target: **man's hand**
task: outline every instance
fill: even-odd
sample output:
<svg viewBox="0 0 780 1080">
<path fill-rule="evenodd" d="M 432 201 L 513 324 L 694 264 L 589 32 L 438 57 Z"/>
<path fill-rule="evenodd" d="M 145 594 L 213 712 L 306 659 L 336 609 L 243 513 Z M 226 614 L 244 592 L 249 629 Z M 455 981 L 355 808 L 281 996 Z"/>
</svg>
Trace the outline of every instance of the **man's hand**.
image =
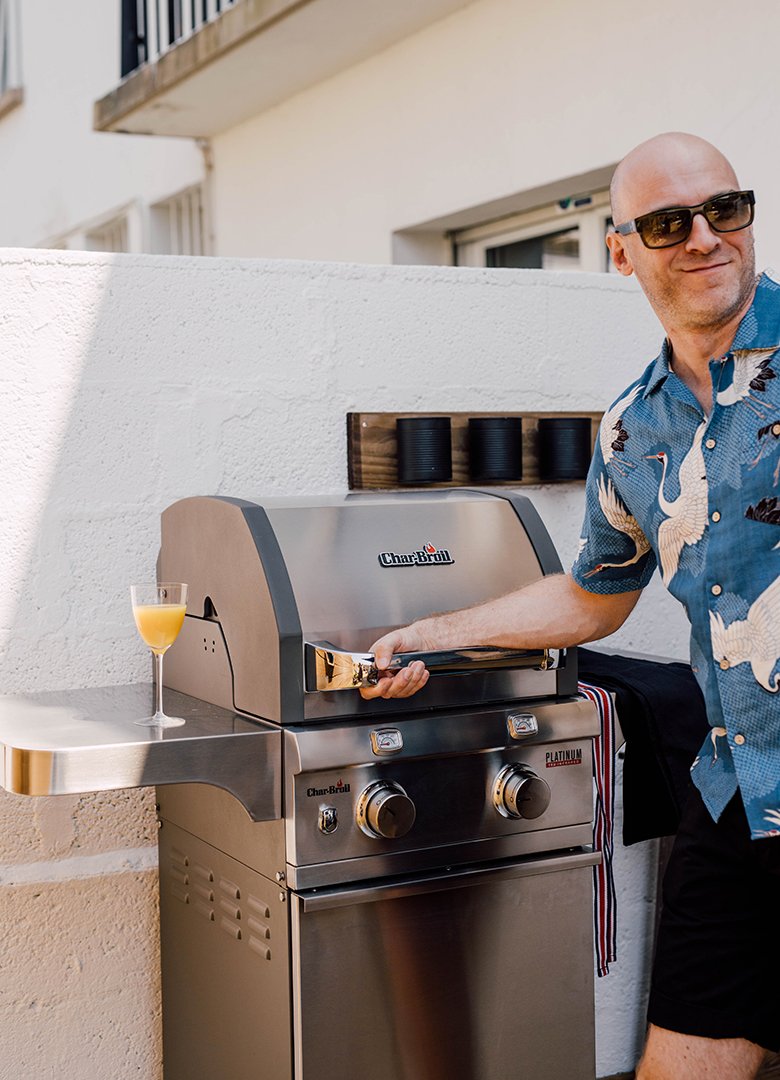
<svg viewBox="0 0 780 1080">
<path fill-rule="evenodd" d="M 409 697 L 418 692 L 427 682 L 430 674 L 421 661 L 415 661 L 395 672 L 382 675 L 375 686 L 360 689 L 361 696 L 367 700 L 379 697 L 387 699 Z M 385 672 L 393 655 L 400 652 L 419 651 L 426 651 L 429 647 L 420 635 L 415 632 L 414 625 L 391 632 L 374 643 L 370 650 L 374 654 L 377 667 L 381 673 Z"/>
</svg>

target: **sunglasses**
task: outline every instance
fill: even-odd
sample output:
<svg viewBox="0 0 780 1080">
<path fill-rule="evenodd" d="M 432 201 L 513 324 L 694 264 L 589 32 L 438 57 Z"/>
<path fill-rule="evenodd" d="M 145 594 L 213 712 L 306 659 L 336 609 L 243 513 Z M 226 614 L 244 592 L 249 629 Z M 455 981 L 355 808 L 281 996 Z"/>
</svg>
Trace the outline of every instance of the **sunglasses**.
<svg viewBox="0 0 780 1080">
<path fill-rule="evenodd" d="M 645 247 L 653 249 L 675 246 L 687 240 L 692 230 L 694 217 L 699 214 L 704 216 L 712 230 L 719 233 L 739 231 L 751 225 L 754 219 L 754 191 L 746 190 L 722 194 L 695 206 L 664 209 L 642 215 L 633 220 L 614 227 L 617 234 L 626 235 L 636 231 Z"/>
</svg>

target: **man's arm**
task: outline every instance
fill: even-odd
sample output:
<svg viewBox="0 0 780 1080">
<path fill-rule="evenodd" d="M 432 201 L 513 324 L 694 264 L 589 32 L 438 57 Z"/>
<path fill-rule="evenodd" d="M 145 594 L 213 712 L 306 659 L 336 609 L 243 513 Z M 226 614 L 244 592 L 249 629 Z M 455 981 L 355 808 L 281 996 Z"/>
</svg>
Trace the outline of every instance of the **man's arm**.
<svg viewBox="0 0 780 1080">
<path fill-rule="evenodd" d="M 484 645 L 519 649 L 564 648 L 598 639 L 618 630 L 638 602 L 641 590 L 612 594 L 591 593 L 583 589 L 567 574 L 547 576 L 528 586 L 499 598 L 462 610 L 423 619 L 383 636 L 371 648 L 380 671 L 384 671 L 394 653 L 413 651 L 430 651 Z M 429 673 L 421 662 L 417 661 L 393 675 L 381 677 L 377 685 L 360 691 L 365 699 L 410 697 L 426 684 Z"/>
</svg>

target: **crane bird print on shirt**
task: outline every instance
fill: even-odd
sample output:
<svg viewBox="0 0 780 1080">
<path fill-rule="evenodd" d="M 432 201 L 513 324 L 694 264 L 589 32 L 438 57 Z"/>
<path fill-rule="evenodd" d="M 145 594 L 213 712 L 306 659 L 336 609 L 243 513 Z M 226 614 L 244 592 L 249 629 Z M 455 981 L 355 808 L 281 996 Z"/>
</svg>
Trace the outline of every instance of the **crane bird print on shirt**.
<svg viewBox="0 0 780 1080">
<path fill-rule="evenodd" d="M 717 740 L 727 736 L 727 729 L 721 726 L 717 726 L 710 729 L 710 738 L 713 748 L 713 755 L 710 761 L 710 767 L 713 767 L 718 760 L 718 747 Z M 691 770 L 698 766 L 702 758 L 698 754 L 691 766 Z"/>
<path fill-rule="evenodd" d="M 658 496 L 659 507 L 666 516 L 659 526 L 658 541 L 663 584 L 667 586 L 677 571 L 681 552 L 685 545 L 694 545 L 702 539 L 707 523 L 707 488 L 704 459 L 701 448 L 702 438 L 707 423 L 705 419 L 697 428 L 690 448 L 681 463 L 678 476 L 680 492 L 677 498 L 671 501 L 666 499 L 664 492 L 669 461 L 668 455 L 664 450 L 646 457 L 662 461 L 663 466 Z"/>
<path fill-rule="evenodd" d="M 719 664 L 726 663 L 729 668 L 744 663 L 750 663 L 756 681 L 765 689 L 775 694 L 780 686 L 780 673 L 771 676 L 780 654 L 780 575 L 758 597 L 749 608 L 746 618 L 734 620 L 727 626 L 720 614 L 710 612 L 710 628 L 714 661 Z"/>
<path fill-rule="evenodd" d="M 730 386 L 716 394 L 716 402 L 722 406 L 728 406 L 741 401 L 761 419 L 766 419 L 766 410 L 774 410 L 774 406 L 757 397 L 751 391 L 758 393 L 766 393 L 767 382 L 776 378 L 776 374 L 769 365 L 770 360 L 777 350 L 778 346 L 769 349 L 747 350 L 737 350 L 732 353 L 733 363 L 733 377 Z"/>
<path fill-rule="evenodd" d="M 599 442 L 602 455 L 605 466 L 611 462 L 621 475 L 626 476 L 625 469 L 635 467 L 634 463 L 616 458 L 616 454 L 624 455 L 626 443 L 630 437 L 628 432 L 623 426 L 623 413 L 634 401 L 639 394 L 644 390 L 644 386 L 640 384 L 632 389 L 620 399 L 603 415 L 599 430 Z"/>
<path fill-rule="evenodd" d="M 757 436 L 759 444 L 759 451 L 756 457 L 750 464 L 750 469 L 755 468 L 765 457 L 777 452 L 780 446 L 780 422 L 773 422 L 758 429 Z M 777 486 L 780 475 L 780 454 L 773 473 L 773 485 Z"/>
<path fill-rule="evenodd" d="M 628 511 L 614 490 L 611 480 L 607 479 L 605 485 L 603 473 L 599 478 L 598 498 L 604 516 L 612 528 L 627 535 L 635 547 L 634 553 L 628 560 L 613 563 L 601 562 L 583 576 L 590 577 L 610 567 L 618 568 L 628 566 L 638 562 L 640 558 L 649 551 L 650 545 L 644 533 L 636 520 Z"/>
</svg>

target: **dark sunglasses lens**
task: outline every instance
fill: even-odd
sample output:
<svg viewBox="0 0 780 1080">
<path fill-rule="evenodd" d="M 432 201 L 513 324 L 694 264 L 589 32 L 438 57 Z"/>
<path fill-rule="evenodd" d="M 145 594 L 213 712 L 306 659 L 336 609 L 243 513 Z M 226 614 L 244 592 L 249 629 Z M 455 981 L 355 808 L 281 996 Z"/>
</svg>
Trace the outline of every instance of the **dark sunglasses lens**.
<svg viewBox="0 0 780 1080">
<path fill-rule="evenodd" d="M 637 228 L 644 244 L 651 248 L 659 248 L 674 245 L 683 241 L 690 234 L 692 217 L 689 210 L 683 208 L 652 213 L 637 219 Z"/>
<path fill-rule="evenodd" d="M 707 221 L 714 230 L 718 232 L 734 231 L 747 227 L 753 221 L 753 200 L 747 192 L 737 192 L 721 196 L 712 200 L 706 205 L 704 210 Z"/>
</svg>

